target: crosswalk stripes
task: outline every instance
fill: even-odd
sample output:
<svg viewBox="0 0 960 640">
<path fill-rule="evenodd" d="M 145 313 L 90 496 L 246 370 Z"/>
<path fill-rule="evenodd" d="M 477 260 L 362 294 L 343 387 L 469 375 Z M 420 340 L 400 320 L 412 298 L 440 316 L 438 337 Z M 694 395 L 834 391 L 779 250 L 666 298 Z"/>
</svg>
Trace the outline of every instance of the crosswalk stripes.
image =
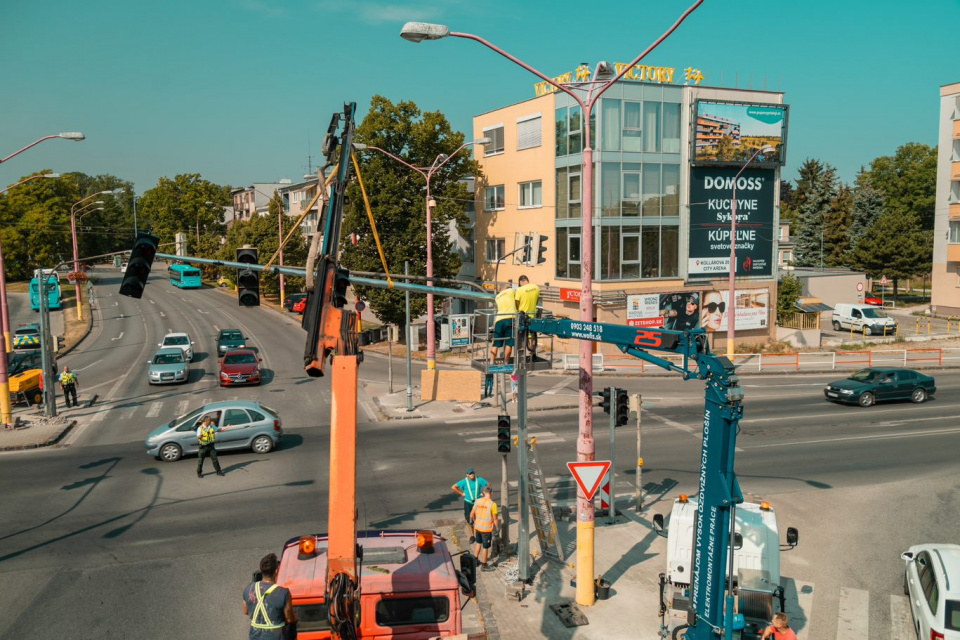
<svg viewBox="0 0 960 640">
<path fill-rule="evenodd" d="M 493 442 L 498 440 L 497 435 L 493 435 L 475 436 L 475 434 L 490 434 L 490 429 L 488 429 L 463 432 L 459 432 L 458 435 L 464 438 L 465 442 L 475 443 L 484 442 Z M 528 432 L 528 437 L 536 437 L 538 444 L 565 442 L 564 438 L 558 436 L 552 432 L 546 431 L 541 432 Z"/>
<path fill-rule="evenodd" d="M 146 415 L 147 418 L 154 418 L 159 416 L 163 402 L 151 402 Z"/>
<path fill-rule="evenodd" d="M 890 640 L 913 640 L 917 634 L 914 627 L 910 610 L 909 597 L 902 595 L 890 595 L 891 629 Z"/>
<path fill-rule="evenodd" d="M 865 590 L 841 587 L 840 592 L 837 632 L 837 639 L 856 638 L 869 638 L 869 592 Z"/>
<path fill-rule="evenodd" d="M 186 414 L 189 408 L 190 402 L 186 400 L 178 402 L 177 407 L 175 413 L 176 416 L 181 416 Z"/>
</svg>

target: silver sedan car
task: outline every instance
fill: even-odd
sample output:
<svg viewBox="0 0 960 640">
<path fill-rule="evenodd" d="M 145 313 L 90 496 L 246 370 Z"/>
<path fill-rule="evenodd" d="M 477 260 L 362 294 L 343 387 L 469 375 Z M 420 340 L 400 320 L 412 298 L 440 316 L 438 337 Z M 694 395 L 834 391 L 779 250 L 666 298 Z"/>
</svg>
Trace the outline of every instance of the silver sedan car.
<svg viewBox="0 0 960 640">
<path fill-rule="evenodd" d="M 185 359 L 183 350 L 177 348 L 164 348 L 157 351 L 152 360 L 148 361 L 149 367 L 149 384 L 167 384 L 188 382 L 189 376 L 189 367 Z"/>
<path fill-rule="evenodd" d="M 219 429 L 216 438 L 216 450 L 249 449 L 258 454 L 266 454 L 278 446 L 283 434 L 279 413 L 254 401 L 241 401 L 237 400 L 210 403 L 174 419 L 150 432 L 145 441 L 146 453 L 167 462 L 173 462 L 188 454 L 197 454 L 199 447 L 196 430 L 206 416 L 210 416 Z"/>
</svg>

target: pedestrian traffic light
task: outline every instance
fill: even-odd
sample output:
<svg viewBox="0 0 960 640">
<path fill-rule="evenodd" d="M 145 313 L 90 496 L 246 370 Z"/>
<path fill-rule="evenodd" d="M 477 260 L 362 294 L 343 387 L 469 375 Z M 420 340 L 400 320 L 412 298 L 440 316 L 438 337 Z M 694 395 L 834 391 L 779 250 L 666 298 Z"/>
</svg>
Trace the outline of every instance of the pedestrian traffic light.
<svg viewBox="0 0 960 640">
<path fill-rule="evenodd" d="M 536 257 L 536 264 L 541 264 L 546 263 L 547 259 L 545 255 L 547 249 L 546 244 L 549 236 L 543 235 L 539 235 L 536 239 L 537 254 Z"/>
<path fill-rule="evenodd" d="M 240 306 L 244 306 L 251 307 L 260 305 L 259 276 L 259 272 L 249 269 L 237 269 L 237 276 L 238 300 Z M 250 245 L 246 245 L 236 250 L 236 261 L 245 264 L 258 264 L 258 250 Z"/>
<path fill-rule="evenodd" d="M 509 453 L 511 450 L 511 432 L 510 415 L 498 415 L 497 431 L 498 451 L 500 453 Z"/>
<path fill-rule="evenodd" d="M 146 284 L 159 243 L 159 238 L 147 232 L 138 232 L 132 249 L 127 268 L 123 277 L 119 294 L 140 299 Z"/>
<path fill-rule="evenodd" d="M 615 426 L 623 426 L 628 423 L 630 410 L 629 403 L 629 397 L 626 390 L 617 388 L 615 391 Z"/>
<path fill-rule="evenodd" d="M 605 413 L 609 414 L 611 410 L 611 392 L 612 388 L 608 387 L 596 393 L 602 400 L 598 406 L 602 407 Z"/>
</svg>

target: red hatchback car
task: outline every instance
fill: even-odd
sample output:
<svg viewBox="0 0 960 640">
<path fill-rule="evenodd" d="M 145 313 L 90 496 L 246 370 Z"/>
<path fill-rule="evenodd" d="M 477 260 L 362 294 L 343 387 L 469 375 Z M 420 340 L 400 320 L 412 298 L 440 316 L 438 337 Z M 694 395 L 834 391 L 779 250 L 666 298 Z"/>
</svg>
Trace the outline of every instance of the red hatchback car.
<svg viewBox="0 0 960 640">
<path fill-rule="evenodd" d="M 261 384 L 261 372 L 260 365 L 262 361 L 256 352 L 250 349 L 232 349 L 227 351 L 219 361 L 220 365 L 219 380 L 220 386 L 257 385 Z"/>
<path fill-rule="evenodd" d="M 874 295 L 870 293 L 865 293 L 864 300 L 865 304 L 876 306 L 883 306 L 883 301 L 881 298 Z"/>
<path fill-rule="evenodd" d="M 292 307 L 292 311 L 301 315 L 304 313 L 307 300 L 307 298 L 305 297 L 300 300 L 294 303 Z"/>
</svg>

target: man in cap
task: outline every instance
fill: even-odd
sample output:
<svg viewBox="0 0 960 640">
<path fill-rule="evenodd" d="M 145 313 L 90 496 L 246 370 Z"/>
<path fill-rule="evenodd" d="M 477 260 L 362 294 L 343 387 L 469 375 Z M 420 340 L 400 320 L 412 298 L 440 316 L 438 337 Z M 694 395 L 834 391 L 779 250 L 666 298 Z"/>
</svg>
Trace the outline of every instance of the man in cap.
<svg viewBox="0 0 960 640">
<path fill-rule="evenodd" d="M 476 502 L 481 496 L 483 490 L 489 483 L 481 477 L 478 477 L 473 467 L 468 467 L 464 478 L 452 486 L 452 490 L 463 498 L 464 502 L 463 506 L 464 516 L 467 523 L 471 523 L 471 513 Z M 473 528 L 471 524 L 471 531 L 470 542 L 474 542 Z"/>
</svg>

